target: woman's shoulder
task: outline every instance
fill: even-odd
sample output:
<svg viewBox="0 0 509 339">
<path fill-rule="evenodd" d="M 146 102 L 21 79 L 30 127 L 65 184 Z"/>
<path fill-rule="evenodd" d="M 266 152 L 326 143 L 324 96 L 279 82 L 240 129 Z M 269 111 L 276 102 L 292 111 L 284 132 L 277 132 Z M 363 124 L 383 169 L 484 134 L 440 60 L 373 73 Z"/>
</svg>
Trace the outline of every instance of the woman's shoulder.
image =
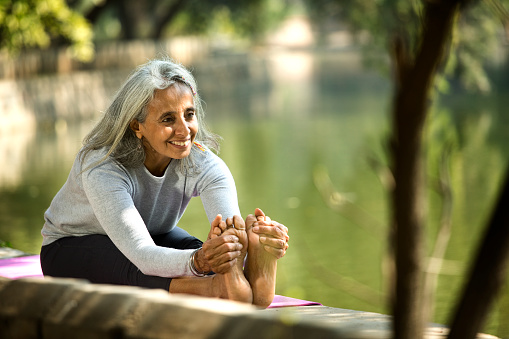
<svg viewBox="0 0 509 339">
<path fill-rule="evenodd" d="M 218 164 L 224 164 L 223 160 L 207 146 L 200 142 L 194 142 L 195 150 L 195 162 L 196 160 L 199 167 L 209 167 L 214 166 Z"/>
<path fill-rule="evenodd" d="M 91 149 L 81 148 L 78 152 L 75 159 L 75 163 L 79 163 L 84 171 L 89 170 L 98 165 L 102 163 L 110 163 L 111 161 L 107 155 L 107 151 L 106 148 L 95 149 Z"/>
<path fill-rule="evenodd" d="M 198 142 L 199 146 L 195 144 L 197 150 L 193 162 L 196 170 L 193 175 L 197 175 L 197 179 L 200 178 L 199 180 L 215 179 L 219 177 L 222 177 L 230 172 L 228 167 L 221 157 L 214 152 L 206 146 Z"/>
<path fill-rule="evenodd" d="M 94 149 L 85 151 L 83 148 L 78 153 L 75 161 L 75 165 L 79 168 L 81 173 L 85 173 L 90 174 L 96 172 L 107 172 L 122 173 L 127 174 L 128 170 L 111 156 L 108 152 L 107 148 L 102 148 L 98 149 Z"/>
</svg>

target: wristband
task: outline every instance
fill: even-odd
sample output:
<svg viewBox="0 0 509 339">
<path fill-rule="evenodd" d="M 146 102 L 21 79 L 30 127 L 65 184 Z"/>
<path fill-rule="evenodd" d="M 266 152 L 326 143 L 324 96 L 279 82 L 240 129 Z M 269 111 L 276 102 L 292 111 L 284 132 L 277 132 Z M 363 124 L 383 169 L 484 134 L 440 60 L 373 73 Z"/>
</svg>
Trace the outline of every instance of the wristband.
<svg viewBox="0 0 509 339">
<path fill-rule="evenodd" d="M 192 253 L 189 260 L 189 267 L 194 276 L 201 277 L 202 277 L 206 276 L 208 272 L 201 272 L 196 268 L 195 263 L 195 256 L 197 252 L 202 248 L 200 247 L 192 252 Z"/>
</svg>

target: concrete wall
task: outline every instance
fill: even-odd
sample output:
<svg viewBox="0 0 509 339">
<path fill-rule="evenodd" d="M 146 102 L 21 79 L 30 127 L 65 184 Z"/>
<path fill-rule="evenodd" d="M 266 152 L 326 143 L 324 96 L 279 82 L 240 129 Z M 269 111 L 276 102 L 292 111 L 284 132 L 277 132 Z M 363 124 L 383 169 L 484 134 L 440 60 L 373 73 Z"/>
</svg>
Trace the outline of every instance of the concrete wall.
<svg viewBox="0 0 509 339">
<path fill-rule="evenodd" d="M 92 62 L 84 64 L 70 58 L 65 48 L 27 52 L 13 58 L 0 55 L 0 117 L 5 124 L 2 129 L 8 130 L 32 128 L 34 124 L 53 124 L 60 119 L 67 121 L 78 119 L 89 119 L 97 116 L 99 111 L 107 107 L 107 102 L 133 68 L 157 56 L 168 55 L 177 61 L 186 65 L 206 57 L 211 51 L 211 44 L 205 39 L 187 37 L 158 41 L 111 42 L 97 45 L 95 58 Z"/>
<path fill-rule="evenodd" d="M 248 305 L 216 299 L 179 295 L 172 295 L 162 290 L 149 290 L 133 287 L 90 284 L 84 281 L 64 279 L 26 279 L 12 280 L 0 277 L 0 337 L 4 339 L 25 338 L 113 338 L 117 339 L 126 338 L 292 338 L 351 338 L 336 327 L 321 325 L 293 317 L 283 316 L 276 316 L 272 313 L 266 313 Z"/>
<path fill-rule="evenodd" d="M 209 53 L 210 49 L 214 47 L 207 39 L 196 37 L 177 37 L 172 39 L 156 41 L 152 40 L 117 41 L 97 43 L 95 47 L 95 57 L 91 62 L 83 63 L 72 59 L 66 47 L 43 50 L 26 51 L 14 57 L 10 57 L 4 54 L 0 54 L 0 79 L 24 79 L 46 74 L 61 74 L 74 72 L 82 70 L 94 70 L 131 68 L 145 62 L 161 53 L 167 54 L 181 63 L 186 64 Z"/>
</svg>

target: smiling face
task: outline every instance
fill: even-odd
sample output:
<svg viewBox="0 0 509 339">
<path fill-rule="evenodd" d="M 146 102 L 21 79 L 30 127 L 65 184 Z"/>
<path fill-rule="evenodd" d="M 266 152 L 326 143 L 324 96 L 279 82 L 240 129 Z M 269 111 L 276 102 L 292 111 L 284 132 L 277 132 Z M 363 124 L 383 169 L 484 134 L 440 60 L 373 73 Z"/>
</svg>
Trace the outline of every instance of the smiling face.
<svg viewBox="0 0 509 339">
<path fill-rule="evenodd" d="M 162 175 L 172 159 L 181 159 L 189 156 L 195 138 L 198 131 L 198 124 L 194 104 L 193 95 L 189 87 L 180 83 L 175 84 L 163 90 L 156 90 L 153 98 L 147 106 L 147 116 L 143 124 L 134 119 L 129 125 L 138 138 L 142 139 L 146 155 L 145 166 L 153 175 Z"/>
</svg>

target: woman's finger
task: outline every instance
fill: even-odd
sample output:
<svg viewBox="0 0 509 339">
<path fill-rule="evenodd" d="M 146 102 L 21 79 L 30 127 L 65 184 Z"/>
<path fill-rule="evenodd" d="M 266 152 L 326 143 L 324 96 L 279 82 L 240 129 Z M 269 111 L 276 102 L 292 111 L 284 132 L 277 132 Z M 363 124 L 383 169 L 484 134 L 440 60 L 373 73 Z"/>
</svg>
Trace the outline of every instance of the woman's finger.
<svg viewBox="0 0 509 339">
<path fill-rule="evenodd" d="M 254 226 L 253 228 L 253 232 L 258 233 L 256 234 L 268 236 L 281 239 L 285 239 L 285 241 L 289 241 L 289 237 L 287 233 L 286 227 L 284 227 L 284 228 L 279 225 L 273 226 L 264 226 L 260 225 L 258 226 Z"/>
<path fill-rule="evenodd" d="M 211 270 L 217 273 L 222 273 L 221 268 L 222 267 L 228 267 L 224 265 L 226 264 L 236 260 L 240 257 L 241 253 L 240 251 L 234 251 L 230 252 L 227 252 L 222 254 L 222 255 L 214 257 L 209 261 L 209 265 L 211 268 Z"/>
<path fill-rule="evenodd" d="M 226 262 L 213 268 L 213 272 L 222 274 L 226 273 L 234 266 L 238 259 L 236 258 L 234 259 Z"/>
<path fill-rule="evenodd" d="M 285 249 L 286 245 L 286 241 L 285 241 L 281 239 L 272 238 L 264 237 L 260 237 L 260 242 L 264 245 L 277 249 Z"/>
<path fill-rule="evenodd" d="M 238 250 L 242 249 L 242 245 L 239 241 L 238 237 L 234 235 L 227 235 L 211 239 L 206 241 L 202 246 L 207 256 L 210 257 L 216 256 L 226 252 Z"/>
<path fill-rule="evenodd" d="M 286 251 L 282 249 L 276 249 L 272 247 L 268 246 L 264 246 L 265 251 L 272 255 L 278 259 L 282 258 L 285 255 Z"/>
</svg>

